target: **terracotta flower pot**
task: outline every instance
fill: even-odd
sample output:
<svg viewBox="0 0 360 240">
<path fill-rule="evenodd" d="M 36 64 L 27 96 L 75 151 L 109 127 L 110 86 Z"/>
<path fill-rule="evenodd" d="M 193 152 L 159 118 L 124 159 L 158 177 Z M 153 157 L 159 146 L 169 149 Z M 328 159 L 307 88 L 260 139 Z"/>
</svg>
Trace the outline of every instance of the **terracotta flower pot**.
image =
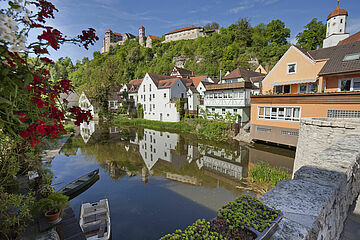
<svg viewBox="0 0 360 240">
<path fill-rule="evenodd" d="M 61 211 L 56 212 L 58 213 L 53 213 L 53 211 L 47 211 L 45 214 L 45 216 L 49 223 L 56 222 L 60 216 L 61 212 Z"/>
</svg>

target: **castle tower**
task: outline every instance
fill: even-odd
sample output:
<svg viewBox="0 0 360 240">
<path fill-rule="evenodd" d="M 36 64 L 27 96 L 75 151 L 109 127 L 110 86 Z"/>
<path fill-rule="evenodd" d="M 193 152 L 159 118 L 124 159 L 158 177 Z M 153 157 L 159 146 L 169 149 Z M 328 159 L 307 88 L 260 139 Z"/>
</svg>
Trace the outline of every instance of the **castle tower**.
<svg viewBox="0 0 360 240">
<path fill-rule="evenodd" d="M 103 46 L 101 50 L 101 53 L 107 52 L 109 51 L 111 38 L 112 32 L 109 28 L 105 33 L 105 36 L 103 42 Z"/>
<path fill-rule="evenodd" d="M 142 46 L 144 46 L 146 40 L 145 35 L 145 29 L 143 25 L 142 24 L 139 28 L 139 44 Z"/>
<path fill-rule="evenodd" d="M 327 26 L 326 37 L 323 41 L 323 48 L 331 47 L 337 45 L 339 41 L 343 40 L 348 37 L 349 37 L 349 33 L 346 33 L 346 27 L 348 12 L 344 9 L 340 8 L 339 1 L 339 0 L 336 8 L 333 12 L 328 15 L 327 20 Z"/>
</svg>

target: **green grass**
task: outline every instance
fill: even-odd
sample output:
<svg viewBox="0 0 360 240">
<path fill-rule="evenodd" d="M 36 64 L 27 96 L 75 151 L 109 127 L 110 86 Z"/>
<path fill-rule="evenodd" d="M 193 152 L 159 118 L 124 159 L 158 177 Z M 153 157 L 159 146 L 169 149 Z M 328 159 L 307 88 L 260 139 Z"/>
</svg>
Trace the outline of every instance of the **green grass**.
<svg viewBox="0 0 360 240">
<path fill-rule="evenodd" d="M 260 162 L 254 167 L 250 169 L 249 173 L 251 180 L 255 181 L 264 182 L 271 182 L 273 188 L 277 183 L 287 179 L 291 179 L 292 175 L 287 171 L 283 169 L 279 168 L 272 167 L 267 164 Z"/>
</svg>

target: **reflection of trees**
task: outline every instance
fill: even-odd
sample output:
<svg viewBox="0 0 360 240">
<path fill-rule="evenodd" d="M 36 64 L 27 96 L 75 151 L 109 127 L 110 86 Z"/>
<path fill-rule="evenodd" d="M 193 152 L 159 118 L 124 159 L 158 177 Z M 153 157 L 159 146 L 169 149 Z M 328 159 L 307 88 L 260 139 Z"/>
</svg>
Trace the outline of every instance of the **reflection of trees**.
<svg viewBox="0 0 360 240">
<path fill-rule="evenodd" d="M 73 136 L 68 139 L 62 148 L 60 152 L 67 156 L 76 155 L 77 150 L 80 146 L 85 145 L 85 144 L 81 136 L 79 135 L 77 136 Z"/>
</svg>

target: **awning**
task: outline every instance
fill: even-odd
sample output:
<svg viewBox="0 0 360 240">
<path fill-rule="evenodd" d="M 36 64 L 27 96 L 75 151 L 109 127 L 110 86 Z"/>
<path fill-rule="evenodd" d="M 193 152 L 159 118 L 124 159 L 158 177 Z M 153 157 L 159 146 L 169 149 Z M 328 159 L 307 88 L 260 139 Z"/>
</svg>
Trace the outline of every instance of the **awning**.
<svg viewBox="0 0 360 240">
<path fill-rule="evenodd" d="M 316 79 L 309 79 L 305 80 L 300 80 L 288 81 L 278 82 L 271 84 L 273 86 L 286 85 L 299 84 L 310 83 L 314 83 L 318 80 Z"/>
</svg>

